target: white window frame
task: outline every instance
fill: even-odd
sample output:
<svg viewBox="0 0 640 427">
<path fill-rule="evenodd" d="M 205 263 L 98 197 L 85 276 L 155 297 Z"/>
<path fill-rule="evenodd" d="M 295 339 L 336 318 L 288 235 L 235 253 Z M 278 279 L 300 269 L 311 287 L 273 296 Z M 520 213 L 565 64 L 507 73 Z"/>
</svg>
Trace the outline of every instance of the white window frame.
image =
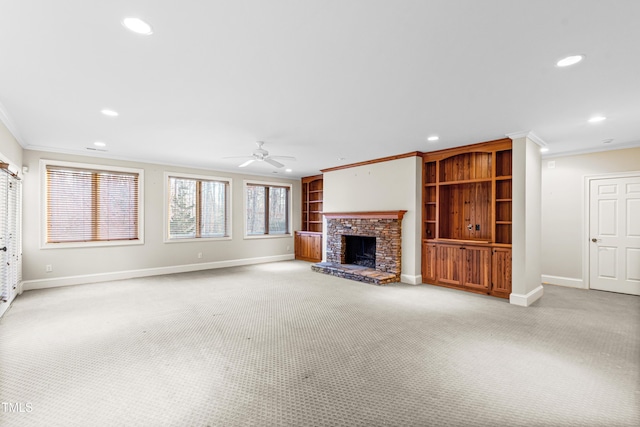
<svg viewBox="0 0 640 427">
<path fill-rule="evenodd" d="M 41 213 L 40 234 L 40 249 L 78 248 L 97 247 L 121 246 L 144 245 L 144 239 L 144 169 L 120 167 L 116 166 L 92 164 L 44 159 L 41 159 L 39 163 L 39 169 L 41 183 L 40 188 L 41 197 L 40 198 Z M 133 240 L 96 241 L 88 242 L 69 242 L 47 243 L 47 221 L 48 215 L 47 196 L 47 166 L 55 166 L 111 172 L 134 173 L 138 174 L 138 216 L 137 220 L 138 226 L 138 240 Z"/>
<path fill-rule="evenodd" d="M 243 211 L 244 235 L 244 239 L 268 239 L 287 238 L 291 238 L 293 234 L 292 231 L 292 219 L 293 205 L 292 201 L 293 189 L 293 185 L 288 183 L 268 181 L 250 180 L 243 180 Z M 248 186 L 252 184 L 288 188 L 288 229 L 286 233 L 280 234 L 248 234 L 247 231 L 248 227 L 247 220 L 247 196 Z"/>
<path fill-rule="evenodd" d="M 219 241 L 232 240 L 232 224 L 233 220 L 232 209 L 233 204 L 232 199 L 233 190 L 232 185 L 233 180 L 231 178 L 214 176 L 202 175 L 165 171 L 164 176 L 164 200 L 163 205 L 164 209 L 163 224 L 164 229 L 163 242 L 168 243 L 200 242 L 211 241 Z M 228 220 L 227 224 L 228 228 L 228 235 L 219 237 L 205 237 L 170 239 L 169 234 L 169 219 L 168 215 L 169 209 L 169 177 L 177 178 L 181 178 L 199 180 L 227 182 L 228 186 L 228 191 L 226 203 L 227 214 Z"/>
</svg>

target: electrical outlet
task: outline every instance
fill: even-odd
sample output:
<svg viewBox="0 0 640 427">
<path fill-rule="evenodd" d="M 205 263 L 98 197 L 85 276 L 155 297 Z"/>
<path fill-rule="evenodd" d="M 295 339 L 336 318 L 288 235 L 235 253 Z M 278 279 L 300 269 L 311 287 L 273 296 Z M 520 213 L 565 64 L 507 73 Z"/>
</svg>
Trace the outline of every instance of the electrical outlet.
<svg viewBox="0 0 640 427">
<path fill-rule="evenodd" d="M 289 251 L 290 251 L 290 247 L 291 246 L 287 245 L 286 250 Z"/>
<path fill-rule="evenodd" d="M 200 252 L 197 254 L 197 258 L 201 259 L 202 257 L 203 259 L 203 254 L 204 253 Z"/>
<path fill-rule="evenodd" d="M 53 270 L 52 266 L 53 265 L 49 264 L 45 266 L 45 271 L 48 272 L 52 272 Z"/>
</svg>

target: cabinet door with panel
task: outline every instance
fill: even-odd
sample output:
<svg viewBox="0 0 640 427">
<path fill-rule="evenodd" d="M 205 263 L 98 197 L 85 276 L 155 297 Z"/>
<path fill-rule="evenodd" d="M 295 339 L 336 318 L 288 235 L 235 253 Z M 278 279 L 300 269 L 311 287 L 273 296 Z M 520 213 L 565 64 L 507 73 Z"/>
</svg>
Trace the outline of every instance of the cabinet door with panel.
<svg viewBox="0 0 640 427">
<path fill-rule="evenodd" d="M 295 253 L 295 257 L 298 259 L 305 259 L 309 257 L 309 247 L 306 240 L 306 235 L 296 232 L 294 237 Z"/>
<path fill-rule="evenodd" d="M 491 295 L 506 298 L 508 298 L 511 292 L 512 274 L 512 252 L 510 248 L 494 248 L 492 255 L 492 278 Z"/>
<path fill-rule="evenodd" d="M 437 282 L 437 269 L 436 264 L 437 256 L 436 245 L 431 243 L 424 243 L 422 249 L 422 278 L 423 282 L 434 284 Z"/>
<path fill-rule="evenodd" d="M 322 234 L 315 234 L 310 236 L 310 241 L 309 256 L 312 260 L 320 262 L 322 258 Z"/>
<path fill-rule="evenodd" d="M 437 283 L 443 285 L 457 287 L 461 287 L 463 282 L 461 264 L 462 251 L 460 246 L 450 245 L 437 245 L 436 258 Z"/>
<path fill-rule="evenodd" d="M 491 249 L 488 247 L 478 247 L 466 245 L 462 247 L 463 255 L 463 286 L 468 289 L 485 292 L 489 291 L 490 284 L 491 258 Z"/>
</svg>

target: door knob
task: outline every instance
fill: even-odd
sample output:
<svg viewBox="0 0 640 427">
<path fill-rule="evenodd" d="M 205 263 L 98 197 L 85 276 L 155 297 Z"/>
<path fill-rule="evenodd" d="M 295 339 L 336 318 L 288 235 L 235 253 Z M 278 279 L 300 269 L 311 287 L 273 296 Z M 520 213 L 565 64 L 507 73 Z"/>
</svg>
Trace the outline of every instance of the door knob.
<svg viewBox="0 0 640 427">
<path fill-rule="evenodd" d="M 592 240 L 591 238 L 592 242 L 596 243 L 598 240 L 597 238 L 592 238 Z"/>
</svg>

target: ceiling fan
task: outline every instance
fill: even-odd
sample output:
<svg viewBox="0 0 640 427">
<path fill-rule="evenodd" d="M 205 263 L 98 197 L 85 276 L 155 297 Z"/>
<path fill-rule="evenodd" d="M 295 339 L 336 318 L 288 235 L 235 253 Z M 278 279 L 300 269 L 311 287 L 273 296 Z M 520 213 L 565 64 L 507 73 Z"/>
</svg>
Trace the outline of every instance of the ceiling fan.
<svg viewBox="0 0 640 427">
<path fill-rule="evenodd" d="M 253 151 L 252 155 L 248 156 L 242 156 L 224 157 L 228 159 L 237 158 L 244 158 L 248 159 L 243 163 L 238 166 L 241 167 L 245 167 L 256 161 L 261 162 L 265 162 L 277 168 L 281 168 L 285 165 L 275 160 L 275 159 L 296 161 L 296 157 L 286 156 L 270 156 L 268 151 L 263 148 L 264 142 L 259 140 L 256 144 L 258 148 Z"/>
</svg>

